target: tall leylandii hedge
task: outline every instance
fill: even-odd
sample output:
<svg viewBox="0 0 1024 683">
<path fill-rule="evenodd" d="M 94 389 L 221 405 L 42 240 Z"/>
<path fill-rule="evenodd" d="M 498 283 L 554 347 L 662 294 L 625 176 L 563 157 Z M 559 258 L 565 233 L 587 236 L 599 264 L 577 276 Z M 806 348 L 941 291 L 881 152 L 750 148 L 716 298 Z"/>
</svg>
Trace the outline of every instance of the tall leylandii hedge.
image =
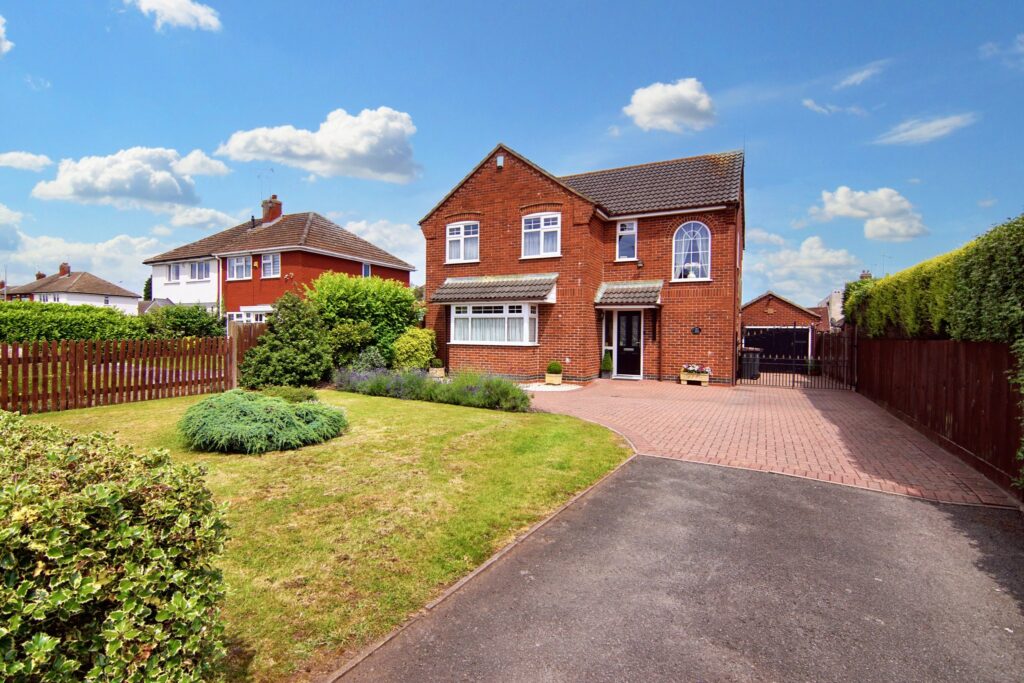
<svg viewBox="0 0 1024 683">
<path fill-rule="evenodd" d="M 1009 380 L 1024 388 L 1024 214 L 994 228 L 961 248 L 879 280 L 853 282 L 847 285 L 844 307 L 846 316 L 868 335 L 913 338 L 949 338 L 961 340 L 1001 342 L 1011 344 L 1017 359 L 1017 374 Z M 1024 445 L 1017 455 L 1024 459 Z"/>
<path fill-rule="evenodd" d="M 0 342 L 59 340 L 101 340 L 142 339 L 148 336 L 147 326 L 142 318 L 125 314 L 116 309 L 94 306 L 31 302 L 0 302 Z"/>
</svg>

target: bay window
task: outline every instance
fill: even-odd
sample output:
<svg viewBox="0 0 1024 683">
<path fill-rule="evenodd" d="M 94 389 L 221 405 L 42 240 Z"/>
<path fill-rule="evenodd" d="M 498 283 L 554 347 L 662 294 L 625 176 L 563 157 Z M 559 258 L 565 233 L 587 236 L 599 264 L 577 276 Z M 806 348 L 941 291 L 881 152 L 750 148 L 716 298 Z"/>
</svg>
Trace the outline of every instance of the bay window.
<svg viewBox="0 0 1024 683">
<path fill-rule="evenodd" d="M 448 263 L 459 262 L 474 262 L 479 261 L 479 223 L 473 222 L 465 222 L 447 225 L 447 255 L 446 259 Z"/>
<path fill-rule="evenodd" d="M 265 279 L 272 278 L 276 278 L 280 276 L 280 253 L 262 254 L 261 265 L 261 278 Z"/>
<path fill-rule="evenodd" d="M 237 257 L 230 257 L 228 261 L 227 280 L 240 280 L 251 279 L 252 262 L 250 256 L 239 256 Z"/>
<path fill-rule="evenodd" d="M 528 345 L 537 343 L 537 304 L 461 304 L 452 306 L 452 341 L 456 343 L 512 345 Z"/>
<path fill-rule="evenodd" d="M 561 213 L 542 213 L 523 217 L 522 222 L 523 239 L 522 246 L 522 258 L 534 258 L 554 256 L 560 256 L 560 235 Z"/>
</svg>

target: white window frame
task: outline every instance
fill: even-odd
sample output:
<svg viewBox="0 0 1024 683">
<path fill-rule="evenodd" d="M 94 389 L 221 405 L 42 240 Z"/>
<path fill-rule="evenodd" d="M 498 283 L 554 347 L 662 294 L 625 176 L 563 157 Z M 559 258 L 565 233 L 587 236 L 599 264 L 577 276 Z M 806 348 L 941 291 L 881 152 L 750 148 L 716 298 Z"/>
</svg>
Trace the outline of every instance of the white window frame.
<svg viewBox="0 0 1024 683">
<path fill-rule="evenodd" d="M 273 279 L 280 278 L 281 270 L 281 256 L 279 252 L 263 253 L 260 261 L 261 279 Z M 268 268 L 268 261 L 270 265 Z"/>
<path fill-rule="evenodd" d="M 372 276 L 372 264 L 365 262 L 361 263 L 361 269 L 362 277 L 367 278 Z"/>
<path fill-rule="evenodd" d="M 189 282 L 204 282 L 210 280 L 210 262 L 205 260 L 200 261 L 194 261 L 189 263 Z M 205 276 L 202 276 L 202 271 L 205 270 Z"/>
<path fill-rule="evenodd" d="M 503 346 L 517 346 L 526 347 L 539 345 L 538 304 L 523 302 L 478 302 L 454 304 L 450 306 L 450 345 Z M 472 333 L 472 322 L 473 318 L 501 318 L 506 320 L 505 327 L 505 341 L 480 341 L 456 339 L 456 319 L 465 319 L 469 321 L 470 337 Z M 508 319 L 522 318 L 523 322 L 523 341 L 508 341 Z M 484 307 L 501 308 L 502 312 L 474 313 L 474 307 Z M 520 306 L 520 313 L 509 313 L 509 307 Z M 531 342 L 531 336 L 535 337 Z"/>
<path fill-rule="evenodd" d="M 52 302 L 57 303 L 61 302 L 60 301 L 60 294 L 55 292 L 52 296 Z"/>
<path fill-rule="evenodd" d="M 227 262 L 227 281 L 243 281 L 252 279 L 252 260 L 250 256 L 246 255 L 242 256 L 236 256 L 228 257 Z M 236 264 L 243 264 L 243 272 L 246 274 L 242 277 L 235 277 L 236 271 Z"/>
<path fill-rule="evenodd" d="M 49 301 L 49 295 L 44 293 L 40 295 L 40 302 L 44 303 L 48 303 Z"/>
<path fill-rule="evenodd" d="M 521 259 L 527 259 L 552 258 L 561 256 L 561 212 L 543 212 L 523 216 L 521 223 Z M 527 227 L 527 221 L 537 218 L 540 227 L 529 231 L 539 233 L 540 253 L 533 255 L 528 255 L 525 250 Z M 554 252 L 544 252 L 545 233 L 555 232 L 556 238 L 556 247 Z M 546 219 L 555 218 L 554 225 L 545 225 Z"/>
<path fill-rule="evenodd" d="M 445 259 L 445 263 L 478 263 L 480 260 L 480 225 L 478 221 L 463 221 L 446 225 Z M 477 240 L 477 259 L 465 259 L 465 240 L 474 238 Z M 458 242 L 460 258 L 452 259 L 450 250 L 452 242 Z M 475 228 L 476 233 L 469 235 L 465 234 L 467 228 Z"/>
<path fill-rule="evenodd" d="M 181 280 L 182 263 L 173 263 L 167 265 L 167 276 L 166 280 L 168 284 L 178 284 Z"/>
<path fill-rule="evenodd" d="M 616 252 L 616 256 L 615 260 L 619 262 L 630 262 L 638 260 L 638 224 L 635 219 L 630 221 L 619 221 L 616 226 L 616 234 L 615 238 Z M 631 257 L 623 257 L 620 253 L 620 238 L 626 235 L 633 235 L 634 255 Z"/>
<path fill-rule="evenodd" d="M 712 251 L 712 237 L 710 229 L 707 225 L 699 221 L 686 221 L 673 232 L 672 247 L 672 263 L 671 282 L 687 283 L 711 281 Z M 679 277 L 675 276 L 685 264 L 677 264 L 677 258 L 686 253 L 685 241 L 681 250 L 677 250 L 676 245 L 679 240 L 693 239 L 693 237 L 687 237 L 683 231 L 703 229 L 707 236 L 707 276 L 694 278 Z"/>
<path fill-rule="evenodd" d="M 110 304 L 110 296 L 106 295 L 104 296 L 104 300 L 103 302 L 105 306 L 109 306 Z"/>
</svg>

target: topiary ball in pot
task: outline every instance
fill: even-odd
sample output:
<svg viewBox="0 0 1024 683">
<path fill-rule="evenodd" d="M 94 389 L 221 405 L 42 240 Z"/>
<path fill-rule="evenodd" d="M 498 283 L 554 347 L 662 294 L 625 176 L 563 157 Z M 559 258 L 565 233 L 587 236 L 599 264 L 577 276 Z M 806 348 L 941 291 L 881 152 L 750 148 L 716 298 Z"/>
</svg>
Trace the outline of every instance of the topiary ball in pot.
<svg viewBox="0 0 1024 683">
<path fill-rule="evenodd" d="M 277 450 L 289 450 L 324 442 L 341 434 L 347 426 L 347 420 L 341 410 L 318 403 L 289 403 L 283 399 L 239 390 L 233 390 L 206 399 L 188 408 L 178 425 L 188 447 L 195 450 L 231 453 L 256 454 Z"/>
</svg>

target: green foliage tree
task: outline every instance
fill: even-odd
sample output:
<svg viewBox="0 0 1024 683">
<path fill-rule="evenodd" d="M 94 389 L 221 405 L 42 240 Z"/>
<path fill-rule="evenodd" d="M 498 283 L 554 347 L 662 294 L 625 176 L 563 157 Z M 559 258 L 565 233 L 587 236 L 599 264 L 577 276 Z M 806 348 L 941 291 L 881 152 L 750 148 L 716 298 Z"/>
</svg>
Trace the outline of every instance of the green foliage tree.
<svg viewBox="0 0 1024 683">
<path fill-rule="evenodd" d="M 331 368 L 331 353 L 329 336 L 316 306 L 289 291 L 276 301 L 267 319 L 268 329 L 259 339 L 256 346 L 248 350 L 240 370 L 239 380 L 242 386 L 249 388 L 260 388 L 266 386 L 308 386 L 317 384 L 326 378 Z"/>
<path fill-rule="evenodd" d="M 146 280 L 144 284 L 143 291 L 143 300 L 148 301 L 152 300 L 152 276 L 149 276 Z"/>
<path fill-rule="evenodd" d="M 56 303 L 23 302 L 5 302 L 0 305 L 0 341 L 7 342 L 54 340 L 97 340 L 142 339 L 149 335 L 145 322 L 138 316 L 127 315 L 114 308 Z"/>
<path fill-rule="evenodd" d="M 426 369 L 436 354 L 435 341 L 436 337 L 434 330 L 415 327 L 410 327 L 393 343 L 393 367 L 398 370 Z"/>
<path fill-rule="evenodd" d="M 412 290 L 397 282 L 376 277 L 365 278 L 331 272 L 323 274 L 306 287 L 306 297 L 316 304 L 327 328 L 332 329 L 346 321 L 364 321 L 370 324 L 373 334 L 371 344 L 377 346 L 390 357 L 393 343 L 407 328 L 416 322 L 415 296 Z"/>
<path fill-rule="evenodd" d="M 151 336 L 162 339 L 190 337 L 207 337 L 224 336 L 225 328 L 219 316 L 206 310 L 204 306 L 194 305 L 175 305 L 155 309 L 143 316 Z"/>
<path fill-rule="evenodd" d="M 0 680 L 16 682 L 57 681 L 204 681 L 214 677 L 224 652 L 219 607 L 225 591 L 217 562 L 228 534 L 223 511 L 213 500 L 200 467 L 173 463 L 166 451 L 136 452 L 105 434 L 78 435 L 0 411 L 0 622 Z"/>
<path fill-rule="evenodd" d="M 345 367 L 354 361 L 359 355 L 361 351 L 371 345 L 374 339 L 373 329 L 368 321 L 343 320 L 332 328 L 330 335 L 330 344 L 332 351 L 333 367 Z"/>
</svg>

